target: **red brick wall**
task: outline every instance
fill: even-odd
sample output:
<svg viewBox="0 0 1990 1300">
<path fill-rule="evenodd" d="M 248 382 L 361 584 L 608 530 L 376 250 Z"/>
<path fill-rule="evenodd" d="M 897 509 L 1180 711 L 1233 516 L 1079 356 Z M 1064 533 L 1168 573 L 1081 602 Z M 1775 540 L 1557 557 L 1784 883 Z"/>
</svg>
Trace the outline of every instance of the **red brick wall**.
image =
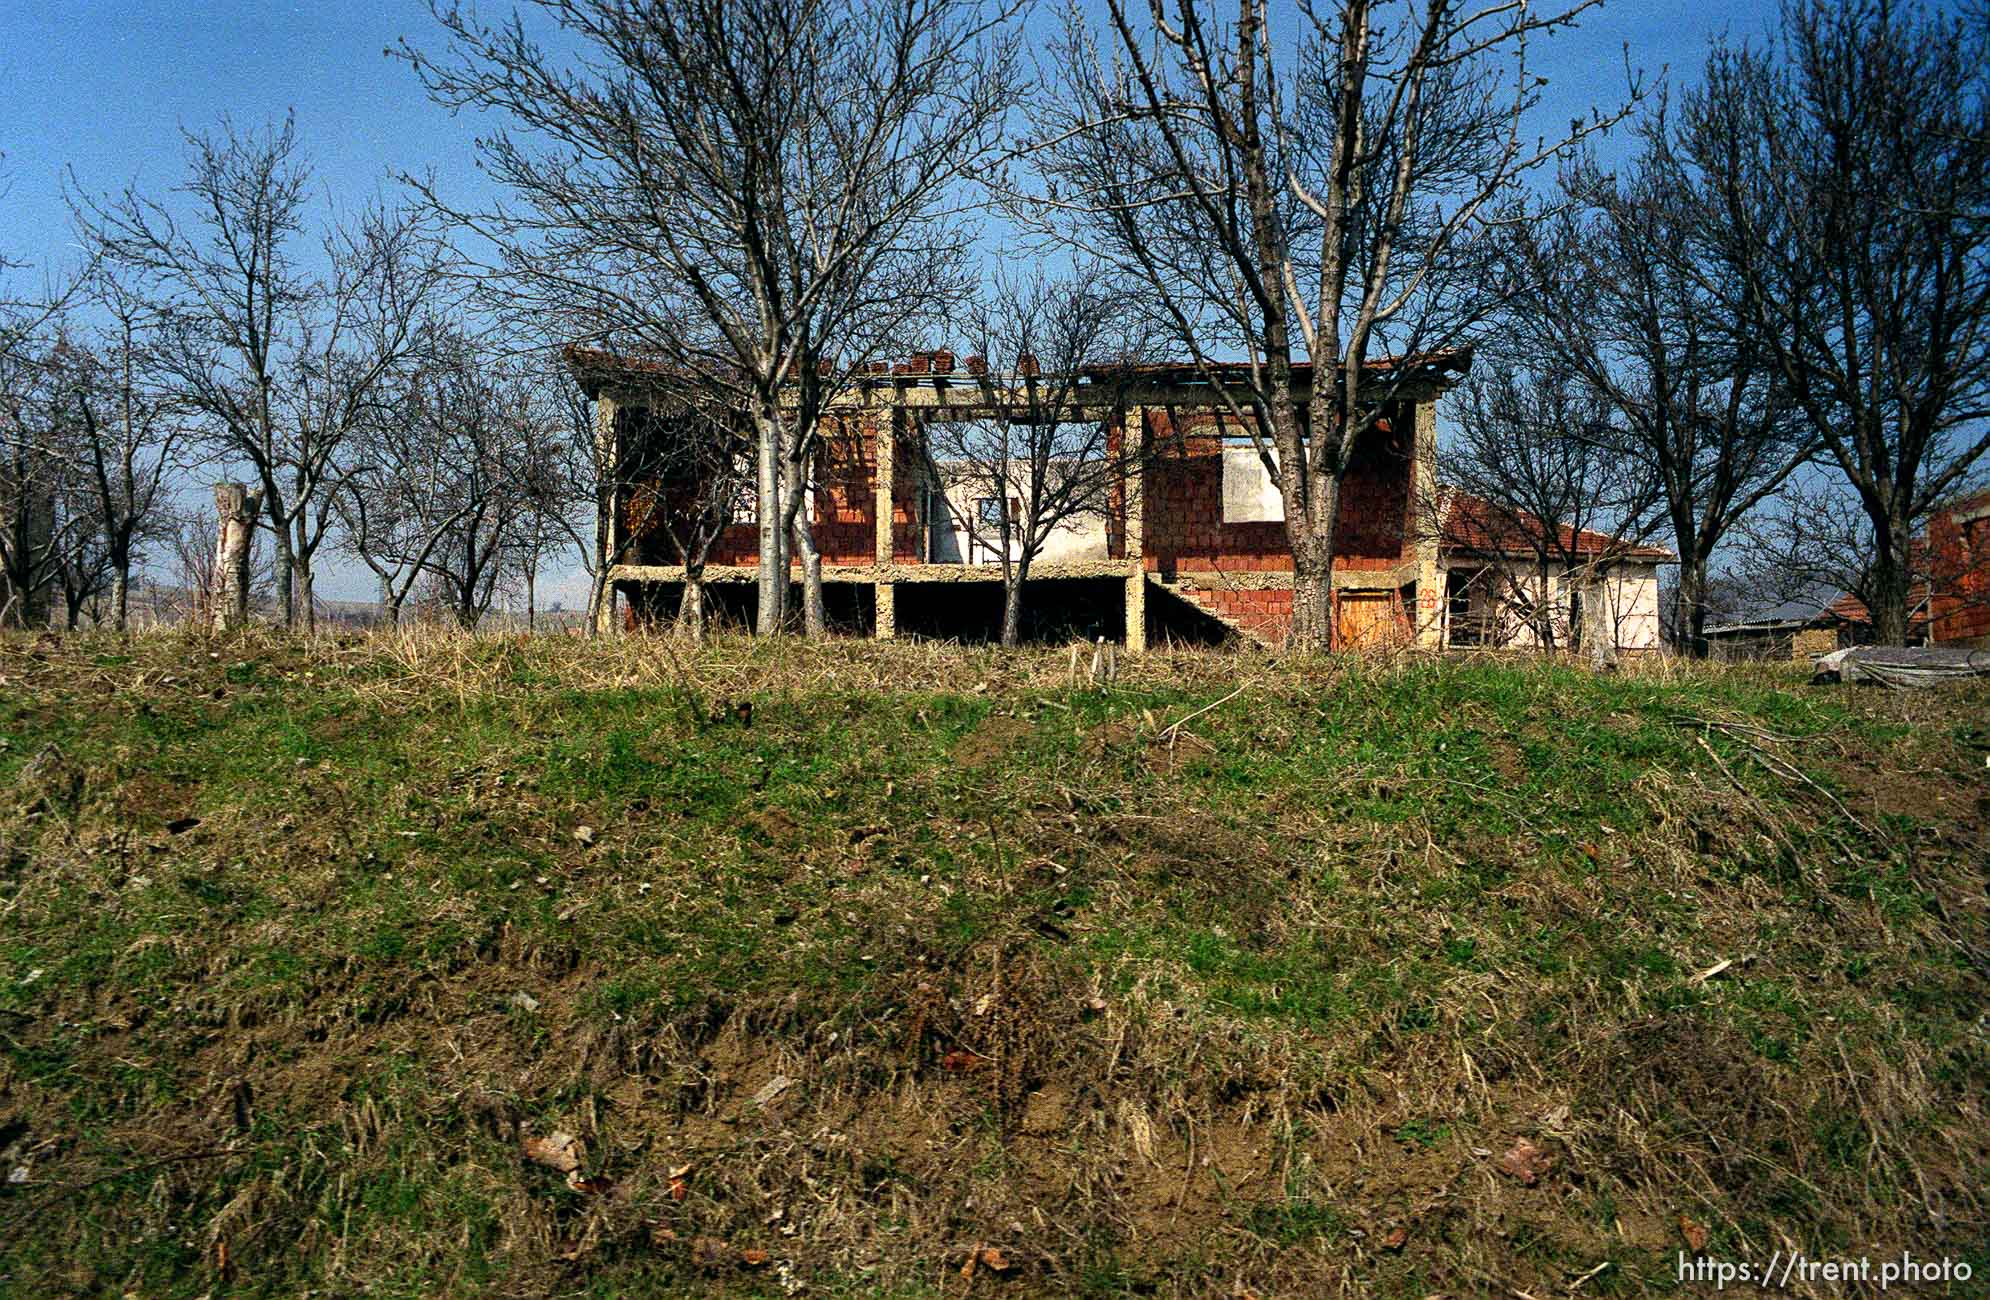
<svg viewBox="0 0 1990 1300">
<path fill-rule="evenodd" d="M 1127 485 L 1123 476 L 1115 474 L 1108 486 L 1108 500 L 1106 513 L 1107 557 L 1113 559 L 1126 559 Z M 1106 424 L 1105 450 L 1109 463 L 1119 463 L 1125 443 L 1125 424 L 1123 416 L 1115 414 Z"/>
<path fill-rule="evenodd" d="M 1291 590 L 1226 590 L 1208 589 L 1196 593 L 1203 604 L 1263 639 L 1274 642 L 1282 641 L 1291 628 L 1293 594 Z"/>
<path fill-rule="evenodd" d="M 822 459 L 818 467 L 822 486 L 815 491 L 814 538 L 826 564 L 869 564 L 874 558 L 875 439 L 868 417 L 837 421 L 824 428 Z M 715 565 L 755 566 L 758 561 L 758 522 L 745 522 L 727 528 L 713 547 L 708 561 Z M 902 449 L 898 462 L 903 476 L 904 457 Z"/>
<path fill-rule="evenodd" d="M 1292 590 L 1239 590 L 1202 588 L 1194 591 L 1194 600 L 1262 639 L 1275 643 L 1282 642 L 1291 630 L 1293 595 Z M 1393 630 L 1387 640 L 1408 640 L 1410 629 L 1403 591 L 1391 592 L 1388 614 Z"/>
<path fill-rule="evenodd" d="M 1990 494 L 1982 494 L 1935 513 L 1930 520 L 1927 537 L 1934 592 L 1931 639 L 1936 642 L 1976 642 L 1990 637 L 1990 517 L 1959 522 L 1958 516 L 1972 513 L 1990 504 Z"/>
<path fill-rule="evenodd" d="M 1290 572 L 1292 563 L 1282 522 L 1224 524 L 1221 517 L 1222 443 L 1209 416 L 1187 416 L 1181 437 L 1176 437 L 1165 411 L 1147 411 L 1148 432 L 1158 457 L 1147 471 L 1145 545 L 1148 570 L 1168 572 Z M 1413 411 L 1405 406 L 1386 423 L 1362 436 L 1344 481 L 1341 520 L 1336 536 L 1336 567 L 1347 572 L 1391 570 L 1413 555 L 1411 512 Z M 875 420 L 892 418 L 882 413 L 838 421 L 825 431 L 821 487 L 815 494 L 815 538 L 827 564 L 866 564 L 874 558 Z M 897 440 L 893 501 L 893 557 L 900 562 L 915 562 L 920 554 L 917 490 L 921 467 L 913 437 Z M 746 521 L 727 528 L 707 557 L 710 564 L 750 566 L 757 564 L 758 524 Z M 1124 493 L 1115 487 L 1108 525 L 1108 554 L 1125 556 Z M 640 556 L 647 563 L 677 563 L 660 535 L 645 541 Z M 636 500 L 625 509 L 625 528 L 635 525 Z M 1116 450 L 1120 434 L 1109 433 L 1109 446 Z"/>
<path fill-rule="evenodd" d="M 921 552 L 918 517 L 917 486 L 923 477 L 923 465 L 916 438 L 909 433 L 902 433 L 895 444 L 892 503 L 892 558 L 898 562 L 918 562 Z M 867 489 L 867 517 L 875 518 L 875 486 L 870 484 Z M 871 551 L 866 550 L 866 562 L 872 558 Z"/>
<path fill-rule="evenodd" d="M 1149 410 L 1148 431 L 1159 454 L 1147 473 L 1146 544 L 1147 568 L 1164 572 L 1237 571 L 1290 571 L 1293 566 L 1283 522 L 1224 523 L 1222 519 L 1222 444 L 1210 417 L 1190 417 L 1177 438 L 1165 412 Z M 1391 569 L 1413 556 L 1414 532 L 1410 527 L 1414 414 L 1406 407 L 1358 441 L 1343 486 L 1342 508 L 1335 544 L 1335 566 L 1348 571 Z"/>
</svg>

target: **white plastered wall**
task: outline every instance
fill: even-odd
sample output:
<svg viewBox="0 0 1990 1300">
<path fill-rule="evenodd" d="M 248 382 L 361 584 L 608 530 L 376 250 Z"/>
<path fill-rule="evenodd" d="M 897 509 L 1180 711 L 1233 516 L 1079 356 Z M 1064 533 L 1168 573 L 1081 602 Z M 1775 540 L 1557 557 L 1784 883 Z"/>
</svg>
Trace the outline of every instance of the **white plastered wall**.
<svg viewBox="0 0 1990 1300">
<path fill-rule="evenodd" d="M 1660 647 L 1658 577 L 1655 563 L 1643 562 L 1614 564 L 1601 574 L 1575 577 L 1584 596 L 1584 619 L 1588 629 L 1610 628 L 1617 649 L 1625 651 L 1655 650 Z M 1528 563 L 1517 559 L 1498 562 L 1496 571 L 1471 584 L 1469 618 L 1487 628 L 1486 644 L 1525 649 L 1540 645 L 1540 636 L 1528 616 L 1530 606 L 1539 606 L 1544 596 L 1543 577 Z M 1565 646 L 1568 638 L 1570 575 L 1550 572 L 1545 578 L 1545 594 L 1556 643 Z M 1477 560 L 1458 558 L 1445 561 L 1446 574 L 1456 570 L 1471 573 L 1494 567 Z"/>
</svg>

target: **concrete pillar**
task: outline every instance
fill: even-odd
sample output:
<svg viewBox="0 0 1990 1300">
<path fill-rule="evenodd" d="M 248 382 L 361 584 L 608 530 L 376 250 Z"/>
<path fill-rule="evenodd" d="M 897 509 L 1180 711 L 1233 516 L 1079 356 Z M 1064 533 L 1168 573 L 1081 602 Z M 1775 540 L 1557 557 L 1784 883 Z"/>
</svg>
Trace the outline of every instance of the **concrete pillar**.
<svg viewBox="0 0 1990 1300">
<path fill-rule="evenodd" d="M 604 391 L 596 397 L 594 430 L 597 477 L 597 507 L 603 518 L 603 527 L 597 531 L 602 548 L 596 560 L 605 570 L 619 561 L 622 547 L 622 524 L 620 503 L 622 499 L 621 468 L 622 455 L 619 434 L 619 403 Z M 604 586 L 600 604 L 595 613 L 597 635 L 611 635 L 615 629 L 615 589 L 604 573 Z"/>
<path fill-rule="evenodd" d="M 1437 476 L 1436 400 L 1434 396 L 1415 403 L 1411 533 L 1416 561 L 1416 607 L 1413 613 L 1415 643 L 1428 648 L 1442 648 L 1444 635 L 1445 593 L 1444 575 L 1439 563 L 1441 526 Z"/>
<path fill-rule="evenodd" d="M 1121 436 L 1122 454 L 1131 458 L 1125 486 L 1125 556 L 1128 569 L 1126 581 L 1124 643 L 1128 654 L 1143 654 L 1147 648 L 1146 623 L 1147 580 L 1144 561 L 1146 480 L 1149 445 L 1144 408 L 1135 406 L 1126 411 Z"/>
<path fill-rule="evenodd" d="M 875 463 L 874 560 L 877 567 L 877 577 L 874 583 L 875 635 L 880 640 L 894 639 L 896 633 L 895 602 L 895 584 L 885 580 L 883 575 L 894 560 L 893 529 L 893 506 L 895 490 L 895 464 L 900 422 L 906 418 L 905 412 L 895 407 L 872 418 L 876 433 Z"/>
</svg>

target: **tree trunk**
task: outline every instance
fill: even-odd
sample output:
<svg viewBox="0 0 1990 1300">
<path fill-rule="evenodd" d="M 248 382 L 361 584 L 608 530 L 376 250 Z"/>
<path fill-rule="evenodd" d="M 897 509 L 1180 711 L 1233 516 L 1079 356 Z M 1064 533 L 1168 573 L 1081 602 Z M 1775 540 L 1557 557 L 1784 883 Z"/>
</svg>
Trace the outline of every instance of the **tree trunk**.
<svg viewBox="0 0 1990 1300">
<path fill-rule="evenodd" d="M 1341 481 L 1316 459 L 1323 451 L 1315 445 L 1309 458 L 1293 452 L 1281 453 L 1281 489 L 1286 518 L 1285 528 L 1294 563 L 1293 611 L 1286 646 L 1304 653 L 1329 653 L 1337 649 L 1336 611 L 1333 597 L 1334 539 L 1338 529 Z M 1276 441 L 1282 446 L 1298 441 L 1290 430 L 1277 431 Z M 1323 428 L 1325 417 L 1316 409 L 1314 417 Z"/>
<path fill-rule="evenodd" d="M 823 590 L 822 558 L 813 541 L 811 526 L 805 518 L 797 518 L 794 530 L 794 543 L 801 560 L 804 623 L 805 636 L 811 640 L 822 640 L 829 634 Z"/>
<path fill-rule="evenodd" d="M 1706 602 L 1706 560 L 1702 558 L 1682 558 L 1679 577 L 1679 587 L 1675 597 L 1675 612 L 1674 623 L 1679 638 L 1680 648 L 1686 657 L 1705 660 L 1709 654 L 1709 645 L 1705 636 Z"/>
<path fill-rule="evenodd" d="M 800 560 L 805 637 L 813 641 L 827 637 L 828 628 L 821 576 L 822 560 L 813 538 L 812 525 L 808 508 L 810 487 L 805 465 L 784 461 L 782 516 L 788 529 L 793 552 Z"/>
<path fill-rule="evenodd" d="M 247 620 L 250 544 L 256 516 L 261 503 L 261 492 L 251 492 L 241 483 L 222 483 L 215 486 L 214 493 L 219 522 L 219 533 L 214 579 L 213 631 L 224 633 L 240 626 Z"/>
<path fill-rule="evenodd" d="M 1331 547 L 1314 540 L 1306 543 L 1295 542 L 1292 548 L 1294 561 L 1292 622 L 1287 644 L 1296 651 L 1321 653 L 1334 650 Z"/>
<path fill-rule="evenodd" d="M 587 614 L 587 634 L 591 639 L 600 635 L 602 620 L 611 596 L 611 590 L 608 581 L 608 565 L 602 562 L 590 577 L 590 591 Z"/>
<path fill-rule="evenodd" d="M 805 623 L 805 634 L 809 640 L 823 640 L 830 634 L 824 596 L 821 555 L 814 545 L 805 524 L 800 534 L 803 542 L 802 561 L 802 581 Z"/>
<path fill-rule="evenodd" d="M 1573 571 L 1565 569 L 1562 579 L 1568 632 L 1567 647 L 1572 653 L 1580 653 L 1585 647 L 1585 638 L 1588 610 L 1585 590 Z"/>
<path fill-rule="evenodd" d="M 1897 553 L 1902 548 L 1891 545 L 1889 539 L 1875 547 L 1873 566 L 1869 587 L 1871 602 L 1870 613 L 1875 644 L 1886 646 L 1906 646 L 1909 632 L 1908 602 L 1911 573 L 1905 557 Z M 1895 537 L 1905 536 L 1902 529 Z"/>
<path fill-rule="evenodd" d="M 1532 601 L 1531 618 L 1538 649 L 1551 651 L 1557 648 L 1560 640 L 1554 621 L 1555 603 L 1551 576 L 1546 559 L 1537 564 L 1536 575 L 1537 584 Z"/>
<path fill-rule="evenodd" d="M 1014 648 L 1019 643 L 1020 625 L 1024 586 L 1026 579 L 1026 567 L 1018 564 L 1005 583 L 1003 615 L 1001 629 L 1001 645 Z"/>
<path fill-rule="evenodd" d="M 586 609 L 586 636 L 591 639 L 601 635 L 605 600 L 608 593 L 607 575 L 611 566 L 619 557 L 611 553 L 611 492 L 604 486 L 599 489 L 597 505 L 595 531 L 595 563 L 589 572 L 590 586 Z"/>
<path fill-rule="evenodd" d="M 528 632 L 536 632 L 536 581 L 533 569 L 528 567 L 525 573 L 526 592 L 527 598 Z"/>
<path fill-rule="evenodd" d="M 295 622 L 294 587 L 294 575 L 295 561 L 287 529 L 279 524 L 274 524 L 270 531 L 274 534 L 276 551 L 275 564 L 277 591 L 277 601 L 285 628 L 293 627 Z M 247 585 L 246 579 L 243 585 L 245 594 Z"/>
<path fill-rule="evenodd" d="M 784 625 L 789 574 L 785 530 L 782 525 L 781 425 L 778 410 L 772 406 L 777 399 L 768 398 L 758 420 L 756 452 L 759 544 L 758 567 L 758 606 L 756 614 L 756 635 L 766 637 L 778 634 Z"/>
<path fill-rule="evenodd" d="M 694 576 L 688 574 L 673 628 L 675 634 L 694 643 L 701 643 L 705 640 L 707 629 L 705 584 L 701 575 Z"/>
<path fill-rule="evenodd" d="M 128 630 L 128 609 L 129 563 L 128 559 L 119 564 L 114 573 L 112 591 L 112 613 L 114 630 L 121 635 Z"/>
<path fill-rule="evenodd" d="M 315 605 L 314 578 L 310 560 L 301 556 L 297 561 L 298 571 L 296 593 L 300 602 L 300 613 L 306 633 L 315 633 Z"/>
</svg>

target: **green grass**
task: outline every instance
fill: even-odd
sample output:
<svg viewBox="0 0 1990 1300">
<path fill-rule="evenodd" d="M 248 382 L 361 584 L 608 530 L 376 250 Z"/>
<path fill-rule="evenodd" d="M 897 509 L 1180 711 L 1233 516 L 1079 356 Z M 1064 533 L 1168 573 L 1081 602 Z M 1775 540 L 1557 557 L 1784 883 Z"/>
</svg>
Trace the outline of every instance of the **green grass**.
<svg viewBox="0 0 1990 1300">
<path fill-rule="evenodd" d="M 0 643 L 0 1147 L 21 1180 L 0 1185 L 0 1289 L 27 1292 L 485 1294 L 928 1293 L 952 1287 L 973 1243 L 1000 1246 L 1025 1291 L 1227 1293 L 1554 1291 L 1608 1259 L 1586 1293 L 1667 1294 L 1684 1215 L 1733 1255 L 1784 1245 L 1980 1255 L 1986 1232 L 1984 810 L 1983 690 L 1911 698 L 1811 687 L 1775 670 L 1666 669 L 1599 676 L 1563 663 L 1415 660 L 1386 664 L 1150 656 L 1109 690 L 1067 681 L 1057 653 L 724 642 L 692 655 L 646 644 L 444 638 L 213 643 L 164 637 Z M 587 1189 L 521 1158 L 520 1142 L 561 1129 L 582 1139 Z M 1497 1157 L 1523 1135 L 1554 1153 L 1552 1173 L 1530 1188 L 1497 1172 Z"/>
</svg>

